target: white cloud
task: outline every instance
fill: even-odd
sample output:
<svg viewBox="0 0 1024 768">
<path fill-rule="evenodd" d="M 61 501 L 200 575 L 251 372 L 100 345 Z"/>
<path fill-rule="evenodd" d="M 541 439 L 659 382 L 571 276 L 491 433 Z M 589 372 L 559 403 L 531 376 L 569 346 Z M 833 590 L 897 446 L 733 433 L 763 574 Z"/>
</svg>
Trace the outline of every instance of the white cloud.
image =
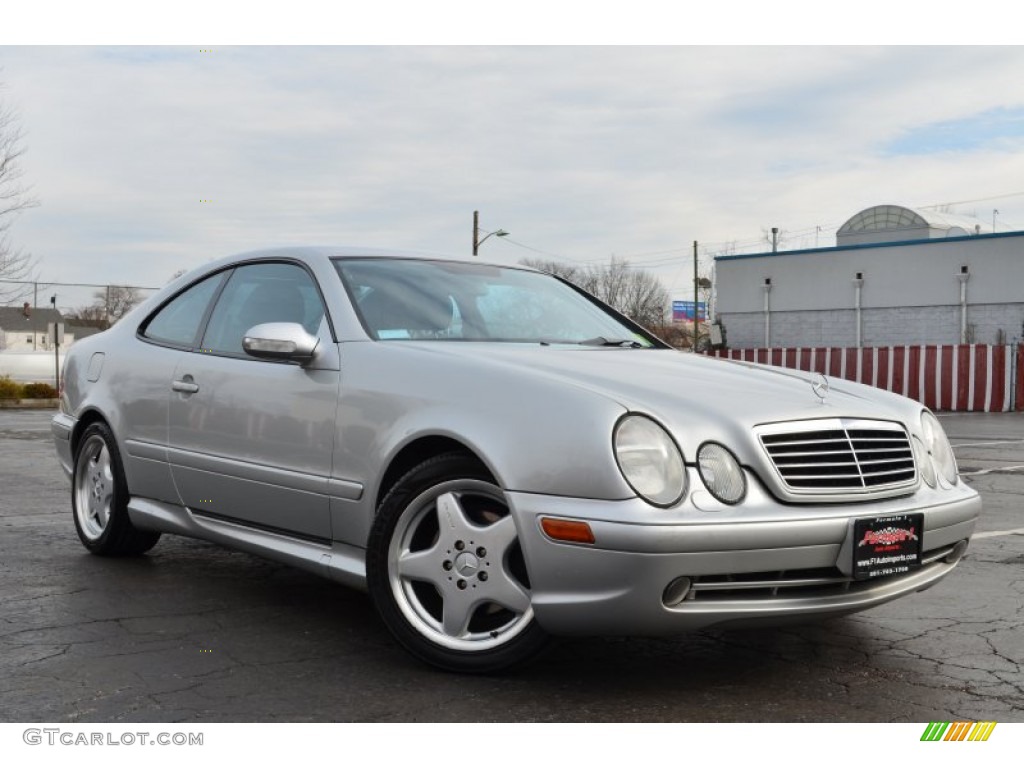
<svg viewBox="0 0 1024 768">
<path fill-rule="evenodd" d="M 922 205 L 1024 192 L 1024 154 L 1011 145 L 928 155 L 892 156 L 885 147 L 923 125 L 964 119 L 997 107 L 1022 107 L 1015 79 L 1024 55 L 1018 48 L 294 48 L 216 48 L 209 54 L 194 48 L 0 48 L 6 98 L 20 110 L 29 148 L 23 165 L 43 204 L 20 219 L 13 233 L 25 247 L 44 258 L 46 278 L 162 284 L 173 271 L 228 253 L 287 242 L 357 244 L 467 253 L 472 211 L 479 208 L 485 226 L 510 230 L 513 240 L 577 260 L 675 250 L 679 253 L 638 259 L 682 287 L 691 243 L 754 242 L 772 224 L 812 239 L 815 225 L 837 225 L 861 208 L 881 202 Z M 999 207 L 1001 221 L 1024 223 L 1023 196 L 973 205 L 986 220 Z M 491 239 L 483 254 L 503 261 L 532 255 L 512 243 Z"/>
</svg>

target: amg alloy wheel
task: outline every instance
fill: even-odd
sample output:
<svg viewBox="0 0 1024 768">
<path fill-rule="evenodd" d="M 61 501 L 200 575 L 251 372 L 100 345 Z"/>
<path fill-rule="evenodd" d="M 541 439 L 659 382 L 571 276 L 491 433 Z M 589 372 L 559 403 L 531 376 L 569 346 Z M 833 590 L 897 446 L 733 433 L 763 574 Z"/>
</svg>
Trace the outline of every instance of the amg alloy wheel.
<svg viewBox="0 0 1024 768">
<path fill-rule="evenodd" d="M 389 628 L 406 648 L 425 661 L 451 670 L 484 672 L 503 668 L 527 659 L 542 648 L 547 637 L 534 620 L 529 583 L 513 517 L 501 492 L 478 462 L 461 454 L 449 454 L 425 461 L 402 478 L 382 503 L 371 534 L 367 568 L 371 594 Z"/>
<path fill-rule="evenodd" d="M 120 456 L 114 435 L 104 422 L 95 422 L 87 427 L 79 441 L 75 457 L 72 479 L 72 504 L 76 529 L 83 544 L 94 554 L 114 556 L 140 554 L 152 548 L 160 538 L 160 533 L 135 529 L 128 516 L 127 505 L 129 495 Z"/>
</svg>

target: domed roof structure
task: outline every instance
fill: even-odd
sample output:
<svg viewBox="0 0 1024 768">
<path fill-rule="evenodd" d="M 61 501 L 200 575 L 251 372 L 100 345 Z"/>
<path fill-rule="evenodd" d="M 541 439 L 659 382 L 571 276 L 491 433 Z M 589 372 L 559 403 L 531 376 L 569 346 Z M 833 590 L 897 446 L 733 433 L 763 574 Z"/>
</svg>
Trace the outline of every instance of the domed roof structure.
<svg viewBox="0 0 1024 768">
<path fill-rule="evenodd" d="M 974 235 L 987 233 L 991 230 L 980 220 L 973 217 L 929 210 L 915 209 L 897 205 L 879 205 L 862 210 L 844 223 L 837 232 L 837 245 L 850 245 L 866 243 L 877 243 Z"/>
</svg>

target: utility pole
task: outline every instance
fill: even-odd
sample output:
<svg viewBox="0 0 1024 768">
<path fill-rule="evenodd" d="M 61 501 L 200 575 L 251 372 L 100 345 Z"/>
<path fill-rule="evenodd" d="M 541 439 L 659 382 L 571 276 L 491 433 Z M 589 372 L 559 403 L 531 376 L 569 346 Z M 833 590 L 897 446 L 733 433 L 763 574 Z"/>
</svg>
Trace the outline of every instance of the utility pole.
<svg viewBox="0 0 1024 768">
<path fill-rule="evenodd" d="M 60 392 L 60 365 L 59 358 L 60 336 L 61 324 L 57 318 L 56 309 L 56 301 L 57 297 L 55 293 L 51 298 L 51 303 L 55 312 L 53 326 L 53 336 L 55 360 L 55 388 Z"/>
<path fill-rule="evenodd" d="M 500 229 L 487 233 L 481 239 L 479 225 L 479 212 L 475 210 L 473 213 L 473 230 L 472 251 L 473 257 L 478 255 L 479 246 L 491 236 L 504 237 L 510 235 L 507 231 Z"/>
<path fill-rule="evenodd" d="M 693 241 L 693 250 L 694 264 L 693 271 L 694 293 L 694 303 L 693 307 L 694 315 L 694 329 L 692 349 L 693 354 L 697 352 L 697 345 L 699 334 L 699 301 L 698 260 L 698 241 Z"/>
</svg>

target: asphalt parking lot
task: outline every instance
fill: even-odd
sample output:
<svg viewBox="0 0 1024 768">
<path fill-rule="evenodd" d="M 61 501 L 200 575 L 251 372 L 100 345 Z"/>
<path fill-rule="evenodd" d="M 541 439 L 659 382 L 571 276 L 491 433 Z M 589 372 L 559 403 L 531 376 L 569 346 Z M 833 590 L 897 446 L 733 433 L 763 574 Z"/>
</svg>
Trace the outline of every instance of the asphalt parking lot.
<svg viewBox="0 0 1024 768">
<path fill-rule="evenodd" d="M 740 632 L 703 632 L 676 639 L 595 639 L 562 641 L 527 668 L 499 676 L 469 677 L 436 672 L 412 660 L 391 641 L 365 595 L 300 571 L 201 542 L 166 535 L 147 557 L 117 560 L 89 556 L 78 542 L 71 518 L 68 485 L 58 467 L 49 434 L 49 412 L 0 411 L 0 720 L 9 722 L 332 721 L 851 721 L 1024 720 L 1024 414 L 957 414 L 942 416 L 966 481 L 981 491 L 986 509 L 967 556 L 953 575 L 929 591 L 853 616 L 814 626 Z"/>
</svg>

